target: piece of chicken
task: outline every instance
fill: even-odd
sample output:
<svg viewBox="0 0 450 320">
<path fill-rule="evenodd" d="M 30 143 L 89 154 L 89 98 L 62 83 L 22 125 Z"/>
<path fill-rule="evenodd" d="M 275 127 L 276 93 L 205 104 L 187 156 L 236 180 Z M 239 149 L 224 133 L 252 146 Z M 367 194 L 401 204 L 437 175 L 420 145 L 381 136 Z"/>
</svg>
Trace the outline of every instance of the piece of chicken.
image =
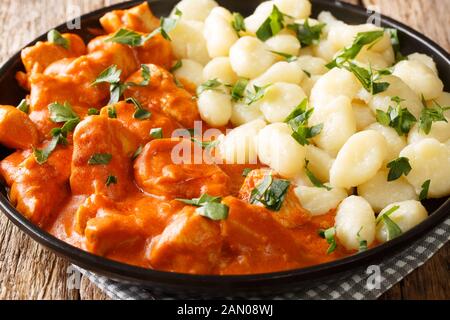
<svg viewBox="0 0 450 320">
<path fill-rule="evenodd" d="M 139 5 L 126 10 L 116 10 L 109 12 L 103 16 L 100 20 L 101 25 L 107 33 L 113 33 L 117 31 L 122 28 L 141 32 L 146 33 L 150 33 L 160 25 L 159 19 L 153 15 L 149 7 L 147 2 L 143 2 L 143 3 Z"/>
<path fill-rule="evenodd" d="M 275 220 L 285 227 L 289 228 L 293 228 L 301 226 L 311 220 L 311 217 L 307 210 L 302 207 L 296 195 L 295 194 L 294 187 L 291 185 L 285 195 L 280 211 L 271 211 L 271 212 Z M 250 172 L 244 182 L 239 193 L 239 198 L 249 203 L 251 197 L 252 191 L 261 184 L 266 176 L 272 175 L 273 179 L 280 179 L 271 169 L 257 169 Z M 255 203 L 256 205 L 263 206 L 261 203 Z"/>
<path fill-rule="evenodd" d="M 73 139 L 74 151 L 72 161 L 72 170 L 70 180 L 71 189 L 74 195 L 80 195 L 103 194 L 115 200 L 124 198 L 134 187 L 132 176 L 131 158 L 138 146 L 138 144 L 134 137 L 129 131 L 125 129 L 119 121 L 102 116 L 90 116 L 78 124 L 73 135 Z M 107 159 L 99 162 L 89 163 L 97 155 L 104 155 Z M 115 177 L 114 181 L 107 182 L 109 177 Z"/>
<path fill-rule="evenodd" d="M 148 119 L 137 119 L 133 116 L 138 108 L 132 103 L 127 103 L 122 101 L 114 105 L 114 109 L 116 110 L 117 118 L 123 125 L 126 128 L 135 135 L 138 140 L 140 145 L 144 145 L 149 141 L 154 139 L 150 134 L 151 129 L 162 129 L 162 134 L 164 138 L 170 138 L 174 130 L 181 128 L 181 125 L 166 115 L 157 108 L 150 106 L 141 106 L 151 113 Z M 101 110 L 101 115 L 107 116 L 108 111 L 108 107 L 106 107 Z"/>
<path fill-rule="evenodd" d="M 193 95 L 183 88 L 177 86 L 172 75 L 166 70 L 150 63 L 149 67 L 151 76 L 150 83 L 146 86 L 139 86 L 131 87 L 124 92 L 125 97 L 132 97 L 136 99 L 143 105 L 151 105 L 162 110 L 165 113 L 181 124 L 186 128 L 194 128 L 194 121 L 201 121 L 198 109 L 197 104 Z M 143 79 L 141 69 L 135 73 L 127 80 L 128 82 L 141 83 Z"/>
<path fill-rule="evenodd" d="M 185 207 L 180 213 L 174 216 L 169 224 L 161 235 L 154 238 L 153 239 L 148 250 L 148 258 L 153 268 L 160 270 L 182 272 L 196 274 L 208 274 L 212 272 L 218 264 L 220 260 L 222 241 L 220 234 L 220 227 L 218 223 L 208 219 L 196 213 L 194 207 Z"/>
<path fill-rule="evenodd" d="M 221 196 L 229 194 L 230 183 L 230 179 L 216 164 L 208 164 L 202 163 L 202 159 L 203 149 L 199 146 L 188 140 L 182 139 L 160 139 L 149 142 L 144 148 L 142 152 L 135 162 L 134 167 L 135 180 L 138 186 L 148 193 L 171 199 L 176 198 L 185 198 L 189 199 L 198 197 L 206 193 L 213 196 Z"/>
<path fill-rule="evenodd" d="M 40 141 L 39 133 L 34 124 L 25 113 L 12 106 L 4 105 L 0 105 L 0 144 L 1 144 L 9 148 L 18 149 L 28 149 L 38 145 Z"/>
</svg>

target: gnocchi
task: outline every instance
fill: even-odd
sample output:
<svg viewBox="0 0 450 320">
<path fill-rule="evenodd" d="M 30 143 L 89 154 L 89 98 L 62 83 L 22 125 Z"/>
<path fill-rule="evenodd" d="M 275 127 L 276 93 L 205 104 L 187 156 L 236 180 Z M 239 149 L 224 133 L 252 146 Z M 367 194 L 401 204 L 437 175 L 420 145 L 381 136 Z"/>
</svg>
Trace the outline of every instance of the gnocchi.
<svg viewBox="0 0 450 320">
<path fill-rule="evenodd" d="M 425 208 L 419 201 L 413 200 L 409 200 L 405 201 L 397 202 L 392 203 L 385 208 L 379 213 L 381 217 L 391 210 L 395 207 L 399 207 L 388 216 L 400 229 L 402 233 L 406 232 L 426 219 L 428 216 L 427 210 Z M 389 238 L 388 232 L 385 223 L 382 219 L 378 219 L 380 220 L 376 228 L 376 239 L 382 243 L 386 242 Z"/>
<path fill-rule="evenodd" d="M 306 98 L 306 95 L 300 86 L 290 83 L 278 82 L 268 87 L 263 98 L 257 102 L 266 120 L 271 123 L 279 122 L 283 122 L 294 109 L 298 105 Z"/>
<path fill-rule="evenodd" d="M 336 159 L 333 164 L 330 171 L 330 181 L 333 186 L 348 188 L 360 185 L 368 181 L 373 178 L 381 167 L 387 155 L 387 144 L 385 139 L 381 133 L 373 130 L 367 130 L 355 134 L 351 136 L 339 152 Z"/>
<path fill-rule="evenodd" d="M 395 65 L 393 74 L 403 80 L 413 91 L 418 93 L 424 96 L 425 100 L 429 100 L 434 99 L 438 97 L 442 94 L 444 86 L 442 82 L 433 70 L 423 63 L 419 61 L 415 60 L 404 60 Z"/>
<path fill-rule="evenodd" d="M 388 181 L 388 172 L 384 170 L 380 170 L 375 176 L 368 181 L 358 186 L 357 189 L 358 195 L 366 199 L 371 205 L 375 212 L 379 212 L 388 205 L 395 202 L 410 200 L 417 200 L 418 197 L 414 188 L 403 176 L 398 179 L 393 181 Z"/>
<path fill-rule="evenodd" d="M 293 178 L 304 171 L 304 168 L 306 152 L 305 147 L 299 145 L 295 139 L 291 135 L 292 132 L 288 125 L 284 123 L 273 123 L 261 129 L 258 135 L 258 157 L 260 162 L 267 165 L 284 177 Z"/>
<path fill-rule="evenodd" d="M 421 191 L 421 186 L 425 181 L 430 180 L 430 184 L 428 194 L 429 198 L 437 198 L 447 196 L 450 192 L 450 149 L 444 144 L 435 139 L 427 138 L 407 146 L 400 152 L 400 156 L 408 158 L 412 169 L 406 177 L 410 184 L 412 184 L 418 195 Z"/>
<path fill-rule="evenodd" d="M 181 62 L 181 67 L 177 69 L 173 72 L 174 76 L 178 78 L 182 78 L 192 83 L 196 86 L 198 86 L 203 83 L 203 66 L 199 63 L 193 60 L 186 59 L 182 59 Z"/>
<path fill-rule="evenodd" d="M 232 111 L 232 106 L 231 99 L 230 95 L 226 93 L 219 90 L 206 90 L 199 95 L 197 105 L 198 103 L 198 109 L 202 120 L 209 124 L 209 125 L 217 127 L 224 126 L 228 123 L 231 117 Z"/>
<path fill-rule="evenodd" d="M 321 215 L 325 214 L 334 209 L 338 207 L 339 203 L 345 199 L 348 195 L 346 190 L 342 188 L 333 188 L 329 190 L 322 188 L 303 186 L 298 186 L 295 190 L 296 194 L 299 199 L 302 206 L 306 209 L 314 216 Z"/>
<path fill-rule="evenodd" d="M 214 58 L 217 57 L 228 56 L 230 48 L 238 39 L 238 36 L 231 24 L 233 18 L 231 13 L 223 7 L 215 7 L 206 18 L 203 33 L 210 58 Z"/>
<path fill-rule="evenodd" d="M 337 210 L 335 220 L 336 236 L 341 244 L 348 250 L 359 250 L 360 242 L 365 240 L 369 246 L 375 240 L 375 231 L 376 227 L 375 220 L 375 215 L 369 203 L 364 198 L 357 196 L 350 196 L 341 202 Z"/>
<path fill-rule="evenodd" d="M 237 82 L 238 78 L 237 74 L 232 69 L 230 61 L 228 57 L 219 57 L 211 60 L 203 69 L 203 81 L 207 81 L 212 79 L 216 79 L 225 84 L 229 85 L 233 84 Z"/>
<path fill-rule="evenodd" d="M 230 50 L 229 56 L 232 68 L 238 76 L 248 78 L 256 78 L 269 68 L 276 60 L 274 54 L 269 51 L 265 43 L 256 38 L 248 36 L 244 36 L 234 43 Z"/>
<path fill-rule="evenodd" d="M 225 136 L 224 135 L 220 136 L 219 141 L 218 150 L 221 158 L 228 164 L 243 164 L 248 163 L 253 164 L 257 163 L 258 151 L 258 134 L 266 125 L 265 121 L 261 119 L 257 119 L 233 129 L 232 131 Z"/>
<path fill-rule="evenodd" d="M 177 4 L 175 8 L 182 12 L 182 18 L 188 20 L 193 20 L 204 21 L 212 10 L 219 5 L 213 0 L 182 0 Z M 174 11 L 172 14 L 175 14 L 175 9 Z"/>
</svg>

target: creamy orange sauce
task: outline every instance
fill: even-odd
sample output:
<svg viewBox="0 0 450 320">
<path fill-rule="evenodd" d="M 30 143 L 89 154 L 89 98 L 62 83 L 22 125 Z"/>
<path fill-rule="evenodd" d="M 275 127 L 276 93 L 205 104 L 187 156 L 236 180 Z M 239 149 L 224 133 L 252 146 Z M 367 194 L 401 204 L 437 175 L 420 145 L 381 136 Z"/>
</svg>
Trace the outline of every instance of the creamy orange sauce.
<svg viewBox="0 0 450 320">
<path fill-rule="evenodd" d="M 116 43 L 104 42 L 104 36 L 95 39 L 86 46 L 74 35 L 65 35 L 75 47 L 64 49 L 50 43 L 41 43 L 23 51 L 22 57 L 26 66 L 26 73 L 18 75 L 22 85 L 31 91 L 27 99 L 30 106 L 29 116 L 13 107 L 0 106 L 5 115 L 0 123 L 1 132 L 0 143 L 18 150 L 0 163 L 0 173 L 11 188 L 10 199 L 26 217 L 61 240 L 94 254 L 133 265 L 161 270 L 201 274 L 244 274 L 270 272 L 304 267 L 337 259 L 349 254 L 340 248 L 331 254 L 326 254 L 329 244 L 316 233 L 334 225 L 334 210 L 320 217 L 312 217 L 301 207 L 291 185 L 280 211 L 275 212 L 248 202 L 251 191 L 269 171 L 260 165 L 193 164 L 188 161 L 178 164 L 171 163 L 171 150 L 181 143 L 194 148 L 190 140 L 170 139 L 172 132 L 180 128 L 194 128 L 194 122 L 200 120 L 192 86 L 183 80 L 186 88 L 180 88 L 167 69 L 174 63 L 170 45 L 161 37 L 157 37 L 138 49 Z M 134 119 L 135 105 L 122 101 L 112 106 L 105 106 L 109 99 L 109 84 L 93 86 L 93 82 L 103 70 L 115 64 L 122 72 L 120 81 L 139 83 L 143 80 L 141 64 L 146 64 L 152 73 L 149 85 L 129 87 L 123 97 L 134 97 L 152 116 L 146 119 Z M 42 149 L 50 144 L 50 130 L 63 126 L 50 118 L 48 104 L 68 102 L 81 121 L 73 132 L 68 133 L 66 144 L 59 144 L 44 163 L 38 164 L 32 148 Z M 113 11 L 100 20 L 107 33 L 113 33 L 123 26 L 144 33 L 155 29 L 155 18 L 147 7 L 147 3 L 127 11 Z M 198 198 L 204 193 L 220 197 L 229 210 L 228 218 L 215 222 L 198 214 L 195 207 L 179 202 L 177 198 Z M 112 156 L 109 162 L 98 165 L 88 164 L 93 154 L 108 154 Z M 152 138 L 148 132 L 155 128 L 162 128 L 163 139 Z M 245 168 L 254 169 L 247 178 L 241 174 Z M 91 108 L 99 110 L 99 115 L 87 115 Z M 105 183 L 113 175 L 116 183 Z M 110 116 L 110 107 L 114 107 L 115 117 Z M 141 147 L 141 154 L 134 154 Z"/>
</svg>

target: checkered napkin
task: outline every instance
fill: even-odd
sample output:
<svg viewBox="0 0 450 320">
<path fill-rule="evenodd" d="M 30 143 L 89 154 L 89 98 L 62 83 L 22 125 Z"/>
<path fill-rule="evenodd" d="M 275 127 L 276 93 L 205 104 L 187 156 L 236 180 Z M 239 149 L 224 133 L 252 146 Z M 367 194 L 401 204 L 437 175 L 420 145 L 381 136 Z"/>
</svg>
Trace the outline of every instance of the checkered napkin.
<svg viewBox="0 0 450 320">
<path fill-rule="evenodd" d="M 378 278 L 382 282 L 373 281 L 374 273 L 366 273 L 367 269 L 363 268 L 354 272 L 354 274 L 346 278 L 325 283 L 303 291 L 296 291 L 272 297 L 276 299 L 376 299 L 393 286 L 400 281 L 414 270 L 422 265 L 436 253 L 450 238 L 450 217 L 423 237 L 415 242 L 407 249 L 399 254 L 387 259 L 378 265 L 380 273 Z M 153 292 L 147 289 L 132 285 L 117 282 L 82 269 L 77 267 L 78 270 L 108 295 L 111 299 L 126 300 L 138 300 L 145 299 L 149 300 L 170 299 L 177 298 L 158 292 Z M 238 297 L 222 297 L 229 299 Z M 246 297 L 256 299 L 259 297 Z M 186 298 L 196 298 L 194 297 L 183 297 Z"/>
</svg>

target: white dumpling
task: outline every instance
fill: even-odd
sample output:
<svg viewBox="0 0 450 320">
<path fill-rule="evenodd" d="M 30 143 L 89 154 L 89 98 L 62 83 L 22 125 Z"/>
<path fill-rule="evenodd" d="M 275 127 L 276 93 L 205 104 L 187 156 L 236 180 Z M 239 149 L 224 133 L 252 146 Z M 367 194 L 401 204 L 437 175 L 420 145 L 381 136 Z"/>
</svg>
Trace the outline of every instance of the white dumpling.
<svg viewBox="0 0 450 320">
<path fill-rule="evenodd" d="M 294 56 L 298 56 L 299 52 L 301 46 L 299 40 L 294 35 L 277 34 L 269 39 L 265 42 L 269 50 L 274 51 L 280 53 L 288 54 Z M 280 55 L 276 55 L 279 60 L 285 59 Z"/>
<path fill-rule="evenodd" d="M 258 119 L 238 127 L 234 129 L 225 136 L 223 135 L 219 137 L 219 141 L 218 150 L 221 157 L 227 164 L 257 164 L 258 156 L 257 150 L 258 146 L 258 134 L 260 130 L 264 128 L 266 124 L 264 120 Z"/>
<path fill-rule="evenodd" d="M 204 121 L 211 126 L 216 127 L 225 126 L 229 121 L 231 117 L 232 112 L 232 108 L 231 97 L 230 95 L 220 90 L 206 90 L 199 95 L 197 103 L 199 112 L 202 119 Z"/>
<path fill-rule="evenodd" d="M 259 132 L 258 139 L 258 155 L 260 162 L 267 165 L 284 177 L 292 179 L 304 171 L 306 150 L 291 136 L 292 132 L 289 126 L 285 123 L 275 123 L 267 126 Z"/>
<path fill-rule="evenodd" d="M 312 75 L 322 75 L 328 72 L 328 68 L 324 66 L 328 63 L 326 61 L 320 58 L 311 56 L 309 55 L 302 55 L 294 62 L 299 65 L 301 69 L 307 72 Z"/>
<path fill-rule="evenodd" d="M 309 97 L 311 94 L 312 89 L 317 81 L 320 79 L 321 75 L 312 75 L 311 77 L 305 76 L 300 84 L 300 85 L 304 91 Z"/>
<path fill-rule="evenodd" d="M 228 57 L 219 57 L 213 59 L 204 67 L 203 72 L 203 81 L 207 81 L 212 79 L 216 79 L 225 84 L 229 85 L 233 84 L 238 80 L 238 76 L 232 69 L 230 61 Z"/>
<path fill-rule="evenodd" d="M 356 122 L 352 107 L 349 99 L 343 95 L 331 101 L 326 107 L 315 108 L 309 122 L 311 126 L 316 125 L 323 124 L 322 132 L 312 139 L 316 145 L 328 152 L 331 156 L 335 157 L 341 148 L 346 142 L 356 131 Z"/>
<path fill-rule="evenodd" d="M 168 33 L 171 38 L 171 44 L 174 55 L 178 59 L 187 59 L 194 60 L 204 65 L 210 60 L 205 40 L 203 36 L 203 29 L 204 25 L 203 22 L 192 20 L 188 20 L 181 19 L 177 23 L 175 28 Z"/>
<path fill-rule="evenodd" d="M 375 176 L 381 167 L 387 155 L 387 144 L 385 139 L 381 133 L 371 130 L 355 133 L 345 144 L 339 152 L 330 171 L 330 181 L 332 185 L 345 188 L 348 188 L 360 185 L 368 181 Z"/>
<path fill-rule="evenodd" d="M 399 97 L 404 100 L 399 104 L 403 108 L 407 108 L 418 120 L 423 106 L 419 94 L 415 93 L 412 89 L 399 78 L 391 75 L 392 76 L 384 76 L 380 81 L 389 83 L 390 84 L 387 90 L 372 96 L 372 99 L 368 103 L 369 106 L 375 114 L 377 109 L 387 112 L 389 106 L 396 107 L 396 103 L 391 100 L 395 96 Z"/>
<path fill-rule="evenodd" d="M 276 6 L 280 9 L 280 11 L 293 17 L 297 19 L 303 19 L 308 18 L 311 14 L 312 6 L 310 1 L 308 0 L 275 0 L 274 2 Z"/>
<path fill-rule="evenodd" d="M 418 198 L 414 188 L 403 176 L 396 180 L 390 182 L 387 180 L 388 172 L 385 170 L 380 170 L 373 178 L 357 187 L 358 195 L 366 199 L 371 205 L 375 212 L 379 212 L 388 205 L 394 202 L 409 200 L 417 200 Z"/>
<path fill-rule="evenodd" d="M 380 216 L 391 210 L 394 206 L 398 206 L 399 208 L 387 216 L 401 229 L 403 234 L 422 222 L 427 219 L 428 215 L 427 211 L 422 204 L 418 201 L 412 200 L 407 200 L 409 201 L 396 202 L 389 205 L 381 211 Z M 377 225 L 376 230 L 376 238 L 379 242 L 383 243 L 388 240 L 388 235 L 386 227 L 384 221 L 380 220 Z"/>
<path fill-rule="evenodd" d="M 251 81 L 249 85 L 256 85 L 261 87 L 278 82 L 283 82 L 295 84 L 300 85 L 305 76 L 303 71 L 301 70 L 299 66 L 294 63 L 290 63 L 285 61 L 281 61 L 274 64 L 266 71 L 261 75 L 257 78 Z"/>
<path fill-rule="evenodd" d="M 303 90 L 300 86 L 289 83 L 279 82 L 272 85 L 266 89 L 264 96 L 261 100 L 257 102 L 266 120 L 271 123 L 279 122 L 283 122 L 295 108 L 298 105 L 307 97 Z"/>
<path fill-rule="evenodd" d="M 330 178 L 329 177 L 329 173 L 333 163 L 334 159 L 325 151 L 313 145 L 306 145 L 306 158 L 309 162 L 308 169 L 322 182 L 328 182 Z"/>
<path fill-rule="evenodd" d="M 182 78 L 187 80 L 197 86 L 201 85 L 203 82 L 203 66 L 199 63 L 193 60 L 186 59 L 182 59 L 181 62 L 182 63 L 181 67 L 175 70 L 173 74 L 178 78 Z"/>
<path fill-rule="evenodd" d="M 450 116 L 446 118 L 448 122 L 441 121 L 437 122 L 433 122 L 431 128 L 430 132 L 427 134 L 421 130 L 419 130 L 419 125 L 415 124 L 411 129 L 408 135 L 408 144 L 411 144 L 427 138 L 433 138 L 443 143 L 450 139 Z"/>
<path fill-rule="evenodd" d="M 442 92 L 444 87 L 443 83 L 432 69 L 420 61 L 408 60 L 403 60 L 395 65 L 393 75 L 394 75 L 400 78 L 415 92 L 424 96 L 425 100 L 430 100 L 439 97 Z"/>
<path fill-rule="evenodd" d="M 400 156 L 408 158 L 412 169 L 406 177 L 410 184 L 414 186 L 417 194 L 421 193 L 421 186 L 425 181 L 430 180 L 430 183 L 428 195 L 431 198 L 440 198 L 450 195 L 450 148 L 445 144 L 441 143 L 435 139 L 427 138 L 406 147 L 401 151 Z"/>
<path fill-rule="evenodd" d="M 230 49 L 230 61 L 232 68 L 239 76 L 252 79 L 257 77 L 269 68 L 276 60 L 274 54 L 270 52 L 265 44 L 255 37 L 245 36 L 237 41 Z"/>
<path fill-rule="evenodd" d="M 407 56 L 408 60 L 413 61 L 418 61 L 424 64 L 432 70 L 437 76 L 438 72 L 438 71 L 435 63 L 432 57 L 429 56 L 425 54 L 418 53 L 414 53 Z"/>
<path fill-rule="evenodd" d="M 361 85 L 352 73 L 342 69 L 334 68 L 325 74 L 317 81 L 312 89 L 310 98 L 311 104 L 316 110 L 327 105 L 331 101 L 340 96 L 346 96 L 351 102 L 360 89 Z"/>
<path fill-rule="evenodd" d="M 188 20 L 195 20 L 204 21 L 207 17 L 212 9 L 218 6 L 216 2 L 212 0 L 181 0 L 176 6 L 177 9 L 182 12 L 182 18 Z"/>
<path fill-rule="evenodd" d="M 224 56 L 228 56 L 231 46 L 238 40 L 238 36 L 232 25 L 233 16 L 227 9 L 220 7 L 216 7 L 209 14 L 205 21 L 204 30 L 203 34 L 205 38 L 208 51 L 211 58 Z"/>
<path fill-rule="evenodd" d="M 356 102 L 352 102 L 352 106 L 355 117 L 356 123 L 356 127 L 357 131 L 360 131 L 364 129 L 370 125 L 376 122 L 376 118 L 374 114 L 370 108 L 365 104 Z"/>
<path fill-rule="evenodd" d="M 387 143 L 387 154 L 385 162 L 389 162 L 399 157 L 400 151 L 407 145 L 405 136 L 399 136 L 397 132 L 393 128 L 381 125 L 380 123 L 376 122 L 367 127 L 366 130 L 372 130 L 377 131 L 383 135 Z"/>
<path fill-rule="evenodd" d="M 240 102 L 235 102 L 237 103 L 233 103 L 232 109 L 232 113 L 230 121 L 235 126 L 239 126 L 241 125 L 257 119 L 265 119 L 257 104 L 248 105 Z"/>
<path fill-rule="evenodd" d="M 303 208 L 309 211 L 313 216 L 322 215 L 327 213 L 331 210 L 337 208 L 340 202 L 345 199 L 348 195 L 345 189 L 341 188 L 333 188 L 330 190 L 323 188 L 303 186 L 299 186 L 294 190 Z"/>
<path fill-rule="evenodd" d="M 348 250 L 358 250 L 360 245 L 360 241 L 366 240 L 369 246 L 375 239 L 375 215 L 369 203 L 364 198 L 356 196 L 350 196 L 342 201 L 337 210 L 335 219 L 336 235 L 340 243 Z"/>
</svg>

